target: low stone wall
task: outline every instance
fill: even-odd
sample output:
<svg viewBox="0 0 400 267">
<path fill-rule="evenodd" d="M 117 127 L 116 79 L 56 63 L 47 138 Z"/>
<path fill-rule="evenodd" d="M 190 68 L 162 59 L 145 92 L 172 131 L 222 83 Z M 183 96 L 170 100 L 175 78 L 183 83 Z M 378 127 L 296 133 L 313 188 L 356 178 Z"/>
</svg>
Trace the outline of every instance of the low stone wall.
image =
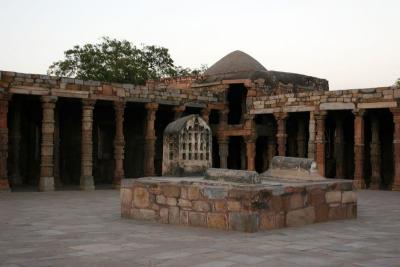
<svg viewBox="0 0 400 267">
<path fill-rule="evenodd" d="M 249 232 L 295 226 L 340 219 L 357 218 L 357 196 L 353 189 L 352 181 L 337 180 L 310 184 L 300 184 L 292 185 L 287 183 L 279 185 L 266 184 L 258 185 L 246 185 L 208 181 L 198 178 L 142 178 L 138 179 L 124 179 L 121 188 L 121 217 L 139 219 L 162 223 L 177 224 Z"/>
</svg>

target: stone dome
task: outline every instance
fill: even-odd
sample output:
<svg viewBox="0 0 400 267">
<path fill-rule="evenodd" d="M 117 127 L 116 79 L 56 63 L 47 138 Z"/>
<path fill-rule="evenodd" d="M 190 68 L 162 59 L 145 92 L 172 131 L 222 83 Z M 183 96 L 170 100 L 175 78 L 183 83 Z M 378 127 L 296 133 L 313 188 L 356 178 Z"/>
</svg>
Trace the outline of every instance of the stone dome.
<svg viewBox="0 0 400 267">
<path fill-rule="evenodd" d="M 232 52 L 225 56 L 210 67 L 205 71 L 204 75 L 206 79 L 211 80 L 236 79 L 240 79 L 251 78 L 255 73 L 266 72 L 267 69 L 255 59 L 249 55 L 241 51 L 237 50 Z"/>
</svg>

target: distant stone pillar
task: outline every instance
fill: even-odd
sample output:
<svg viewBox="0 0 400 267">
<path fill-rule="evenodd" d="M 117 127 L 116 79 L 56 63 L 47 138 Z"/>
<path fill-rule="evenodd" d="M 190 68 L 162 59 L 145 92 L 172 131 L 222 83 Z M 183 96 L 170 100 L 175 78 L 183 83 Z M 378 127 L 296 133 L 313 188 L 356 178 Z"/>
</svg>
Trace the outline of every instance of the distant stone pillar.
<svg viewBox="0 0 400 267">
<path fill-rule="evenodd" d="M 114 157 L 115 163 L 114 174 L 113 185 L 116 189 L 120 187 L 121 181 L 124 177 L 124 150 L 125 144 L 123 126 L 124 120 L 125 102 L 121 101 L 114 101 L 115 119 L 115 127 L 114 152 Z"/>
<path fill-rule="evenodd" d="M 41 153 L 41 157 L 39 189 L 41 191 L 52 191 L 55 189 L 54 178 L 54 132 L 55 128 L 54 111 L 56 103 L 57 97 L 51 96 L 42 96 L 41 100 L 42 102 L 42 109 L 43 113 L 42 118 L 42 132 Z"/>
<path fill-rule="evenodd" d="M 247 166 L 247 170 L 252 171 L 256 170 L 255 169 L 255 165 L 256 147 L 256 136 L 249 136 L 245 138 L 246 148 L 246 154 Z"/>
<path fill-rule="evenodd" d="M 277 121 L 277 134 L 276 134 L 278 146 L 278 155 L 281 156 L 285 156 L 286 154 L 286 144 L 287 140 L 286 125 L 286 120 L 288 116 L 288 113 L 281 112 L 279 113 L 274 113 L 274 115 Z"/>
<path fill-rule="evenodd" d="M 203 108 L 201 111 L 201 116 L 204 121 L 208 124 L 209 124 L 209 118 L 210 112 L 209 108 Z"/>
<path fill-rule="evenodd" d="M 82 102 L 82 129 L 81 152 L 81 160 L 82 164 L 81 169 L 81 173 L 80 186 L 81 190 L 94 190 L 95 188 L 93 174 L 93 112 L 95 104 L 95 100 L 89 99 L 83 99 Z"/>
<path fill-rule="evenodd" d="M 8 178 L 7 168 L 8 146 L 8 127 L 7 118 L 9 99 L 9 95 L 5 94 L 0 94 L 0 191 L 9 191 L 10 189 Z"/>
<path fill-rule="evenodd" d="M 316 160 L 315 159 L 315 135 L 316 131 L 315 130 L 315 126 L 316 122 L 315 121 L 314 113 L 312 110 L 309 114 L 309 131 L 308 150 L 308 158 Z"/>
<path fill-rule="evenodd" d="M 155 168 L 154 164 L 155 154 L 155 144 L 156 140 L 155 125 L 156 114 L 158 107 L 158 103 L 147 103 L 145 107 L 147 111 L 146 122 L 145 135 L 145 139 L 144 162 L 144 176 L 155 176 Z"/>
<path fill-rule="evenodd" d="M 182 105 L 183 106 L 176 106 L 173 108 L 174 114 L 174 120 L 176 120 L 182 117 L 182 115 L 184 112 L 186 107 Z"/>
<path fill-rule="evenodd" d="M 392 190 L 395 191 L 400 191 L 400 108 L 392 108 L 391 111 L 393 115 L 394 129 L 393 138 L 394 160 L 394 178 L 392 186 Z"/>
<path fill-rule="evenodd" d="M 335 149 L 336 170 L 336 178 L 340 179 L 344 179 L 345 174 L 344 173 L 344 163 L 345 165 L 344 157 L 345 159 L 344 150 L 345 149 L 344 142 L 344 137 L 343 118 L 339 115 L 335 117 L 336 119 L 335 140 L 334 139 L 335 144 L 334 151 Z"/>
<path fill-rule="evenodd" d="M 306 145 L 305 138 L 306 140 L 305 131 L 305 122 L 303 119 L 299 118 L 297 121 L 297 153 L 298 157 L 302 157 L 300 158 L 306 157 Z"/>
<path fill-rule="evenodd" d="M 378 189 L 380 188 L 381 180 L 381 148 L 379 134 L 380 129 L 379 120 L 378 116 L 376 114 L 372 114 L 371 117 L 371 128 L 372 136 L 370 146 L 370 154 L 371 174 L 371 178 L 370 189 Z"/>
<path fill-rule="evenodd" d="M 227 160 L 229 152 L 229 137 L 222 136 L 218 136 L 219 153 L 220 163 L 220 168 L 224 168 L 227 169 L 228 167 Z"/>
<path fill-rule="evenodd" d="M 17 100 L 13 101 L 14 110 L 13 115 L 10 122 L 11 126 L 10 138 L 11 148 L 9 155 L 11 159 L 12 163 L 12 169 L 10 173 L 10 180 L 11 186 L 16 185 L 14 186 L 22 185 L 23 182 L 20 173 L 20 153 L 21 131 L 21 102 Z"/>
<path fill-rule="evenodd" d="M 318 171 L 321 176 L 325 176 L 325 126 L 326 112 L 324 111 L 319 111 L 319 112 L 315 114 L 316 128 L 317 129 L 316 134 L 316 160 Z"/>
<path fill-rule="evenodd" d="M 355 167 L 354 174 L 354 185 L 357 189 L 361 189 L 365 188 L 365 183 L 363 175 L 364 175 L 363 171 L 364 165 L 364 116 L 365 110 L 359 110 L 353 112 L 355 116 L 354 121 L 354 156 L 355 164 L 354 169 Z"/>
</svg>

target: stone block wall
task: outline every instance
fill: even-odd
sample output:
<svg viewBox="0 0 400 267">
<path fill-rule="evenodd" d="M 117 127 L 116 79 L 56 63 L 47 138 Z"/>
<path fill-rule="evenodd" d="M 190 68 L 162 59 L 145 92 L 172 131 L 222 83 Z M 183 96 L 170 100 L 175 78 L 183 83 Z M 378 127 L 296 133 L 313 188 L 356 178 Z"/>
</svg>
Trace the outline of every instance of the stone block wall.
<svg viewBox="0 0 400 267">
<path fill-rule="evenodd" d="M 169 224 L 175 224 L 213 228 L 223 230 L 232 230 L 250 232 L 296 226 L 333 220 L 342 219 L 357 218 L 357 195 L 353 190 L 352 181 L 323 182 L 318 184 L 297 186 L 287 185 L 278 189 L 265 186 L 245 186 L 191 181 L 189 180 L 178 182 L 162 178 L 124 179 L 121 189 L 121 217 L 137 219 Z"/>
</svg>

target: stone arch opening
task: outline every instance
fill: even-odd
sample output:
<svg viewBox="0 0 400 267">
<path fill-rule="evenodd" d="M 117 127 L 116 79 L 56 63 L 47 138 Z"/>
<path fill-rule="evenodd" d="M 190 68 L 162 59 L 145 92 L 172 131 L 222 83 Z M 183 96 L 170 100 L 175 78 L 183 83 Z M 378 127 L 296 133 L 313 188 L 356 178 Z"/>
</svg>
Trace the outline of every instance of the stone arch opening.
<svg viewBox="0 0 400 267">
<path fill-rule="evenodd" d="M 241 136 L 232 136 L 230 137 L 229 138 L 229 144 L 228 165 L 228 169 L 232 169 L 245 170 L 246 168 L 246 151 L 243 137 Z"/>
<path fill-rule="evenodd" d="M 245 84 L 231 84 L 229 87 L 227 95 L 227 99 L 229 107 L 228 120 L 228 124 L 239 124 L 241 123 L 243 119 L 243 115 L 246 111 L 246 104 L 247 88 L 243 85 Z"/>
</svg>

